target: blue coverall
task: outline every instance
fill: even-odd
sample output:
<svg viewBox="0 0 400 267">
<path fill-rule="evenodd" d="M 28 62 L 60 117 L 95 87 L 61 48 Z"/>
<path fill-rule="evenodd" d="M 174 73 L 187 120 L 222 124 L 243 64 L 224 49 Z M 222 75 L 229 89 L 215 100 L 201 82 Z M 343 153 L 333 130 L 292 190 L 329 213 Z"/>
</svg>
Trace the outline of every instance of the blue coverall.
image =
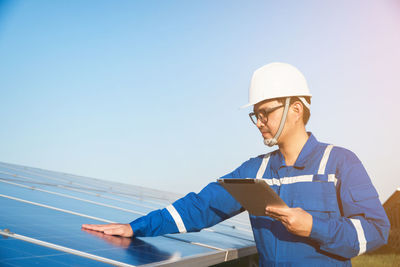
<svg viewBox="0 0 400 267">
<path fill-rule="evenodd" d="M 378 194 L 362 164 L 355 154 L 346 149 L 318 142 L 310 132 L 309 137 L 293 166 L 286 166 L 284 158 L 279 150 L 253 158 L 245 162 L 239 168 L 221 178 L 253 178 L 264 179 L 279 195 L 289 207 L 300 207 L 310 213 L 313 218 L 312 230 L 309 237 L 302 237 L 289 233 L 281 222 L 265 216 L 249 215 L 260 260 L 260 266 L 351 266 L 350 258 L 383 245 L 387 242 L 390 225 L 385 212 L 378 198 Z M 150 213 L 130 223 L 135 236 L 154 236 L 170 233 L 199 231 L 204 228 L 210 227 L 241 212 L 242 207 L 218 182 L 212 182 L 197 194 L 190 193 L 167 207 Z"/>
</svg>

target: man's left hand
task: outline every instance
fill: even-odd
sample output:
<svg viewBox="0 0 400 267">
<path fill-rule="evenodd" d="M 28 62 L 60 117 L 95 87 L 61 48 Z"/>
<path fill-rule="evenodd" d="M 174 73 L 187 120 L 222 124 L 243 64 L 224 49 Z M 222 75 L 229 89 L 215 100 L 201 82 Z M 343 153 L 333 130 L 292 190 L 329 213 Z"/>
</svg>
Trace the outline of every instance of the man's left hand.
<svg viewBox="0 0 400 267">
<path fill-rule="evenodd" d="M 274 219 L 281 221 L 288 231 L 296 235 L 307 237 L 310 235 L 312 229 L 313 219 L 311 214 L 298 207 L 297 208 L 281 207 L 283 208 L 273 207 L 266 207 L 266 215 Z"/>
</svg>

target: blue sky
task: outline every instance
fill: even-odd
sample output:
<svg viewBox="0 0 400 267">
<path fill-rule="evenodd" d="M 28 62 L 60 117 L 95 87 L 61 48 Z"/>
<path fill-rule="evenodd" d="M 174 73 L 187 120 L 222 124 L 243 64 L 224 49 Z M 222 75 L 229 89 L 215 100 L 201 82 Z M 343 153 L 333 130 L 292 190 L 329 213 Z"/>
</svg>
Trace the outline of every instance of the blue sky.
<svg viewBox="0 0 400 267">
<path fill-rule="evenodd" d="M 400 184 L 398 177 L 400 170 L 397 155 L 400 149 L 398 100 L 400 81 L 400 6 L 398 1 L 113 1 L 40 1 L 0 1 L 0 78 L 1 102 L 0 161 L 50 169 L 182 193 L 199 190 L 208 183 L 233 170 L 247 159 L 270 151 L 263 143 L 260 135 L 248 118 L 249 109 L 239 109 L 247 100 L 249 82 L 253 71 L 262 65 L 275 61 L 288 62 L 298 67 L 306 76 L 312 95 L 312 113 L 308 128 L 319 140 L 348 148 L 355 152 L 363 162 L 384 201 Z"/>
</svg>

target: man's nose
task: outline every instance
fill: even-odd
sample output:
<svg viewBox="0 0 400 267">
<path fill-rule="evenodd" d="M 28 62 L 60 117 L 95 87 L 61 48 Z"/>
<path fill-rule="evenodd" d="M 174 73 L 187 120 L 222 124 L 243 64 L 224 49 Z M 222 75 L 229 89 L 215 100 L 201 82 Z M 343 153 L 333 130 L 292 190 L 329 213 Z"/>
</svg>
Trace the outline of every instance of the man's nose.
<svg viewBox="0 0 400 267">
<path fill-rule="evenodd" d="M 256 125 L 259 129 L 260 128 L 263 126 L 265 126 L 265 125 L 262 121 L 261 119 L 257 118 L 257 122 Z"/>
</svg>

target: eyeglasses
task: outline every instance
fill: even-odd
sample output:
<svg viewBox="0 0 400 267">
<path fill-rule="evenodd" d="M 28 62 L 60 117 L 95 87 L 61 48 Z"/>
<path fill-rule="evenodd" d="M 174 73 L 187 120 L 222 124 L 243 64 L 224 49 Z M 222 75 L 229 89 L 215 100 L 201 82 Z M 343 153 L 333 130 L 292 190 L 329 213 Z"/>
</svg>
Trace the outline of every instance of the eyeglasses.
<svg viewBox="0 0 400 267">
<path fill-rule="evenodd" d="M 284 107 L 284 105 L 283 105 L 268 109 L 262 109 L 256 112 L 253 112 L 249 113 L 249 116 L 252 122 L 256 125 L 257 125 L 257 121 L 259 120 L 264 124 L 266 124 L 268 122 L 268 118 L 269 114 L 282 107 Z"/>
</svg>

